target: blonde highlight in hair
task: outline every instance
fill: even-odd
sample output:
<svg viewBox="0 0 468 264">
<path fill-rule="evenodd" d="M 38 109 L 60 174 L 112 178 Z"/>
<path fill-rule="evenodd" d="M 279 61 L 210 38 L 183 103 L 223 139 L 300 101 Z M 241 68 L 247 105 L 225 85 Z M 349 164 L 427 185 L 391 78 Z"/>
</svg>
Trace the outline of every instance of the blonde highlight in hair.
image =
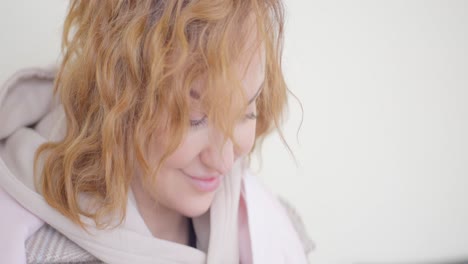
<svg viewBox="0 0 468 264">
<path fill-rule="evenodd" d="M 92 218 L 100 229 L 110 225 L 107 216 L 116 215 L 119 225 L 125 217 L 128 190 L 136 167 L 140 168 L 145 178 L 155 179 L 161 164 L 179 145 L 188 130 L 190 90 L 194 82 L 203 77 L 203 93 L 201 99 L 211 122 L 225 133 L 227 138 L 233 139 L 233 128 L 244 110 L 238 107 L 238 101 L 245 99 L 244 90 L 239 79 L 233 72 L 232 66 L 247 49 L 249 34 L 255 34 L 256 45 L 263 45 L 266 57 L 265 78 L 262 91 L 257 100 L 257 118 L 256 141 L 260 140 L 274 128 L 279 128 L 282 112 L 285 107 L 287 89 L 281 69 L 282 39 L 284 18 L 282 3 L 278 0 L 201 0 L 197 1 L 123 0 L 84 1 L 72 0 L 64 25 L 62 44 L 63 58 L 54 83 L 54 94 L 58 94 L 64 110 L 66 119 L 66 134 L 60 141 L 43 143 L 36 152 L 34 166 L 36 171 L 40 156 L 46 154 L 43 167 L 36 180 L 47 202 L 72 221 L 85 227 L 80 215 Z M 169 136 L 163 158 L 155 167 L 154 162 L 148 159 L 148 142 L 163 131 Z M 90 196 L 95 203 L 92 210 L 80 203 L 80 195 Z"/>
</svg>

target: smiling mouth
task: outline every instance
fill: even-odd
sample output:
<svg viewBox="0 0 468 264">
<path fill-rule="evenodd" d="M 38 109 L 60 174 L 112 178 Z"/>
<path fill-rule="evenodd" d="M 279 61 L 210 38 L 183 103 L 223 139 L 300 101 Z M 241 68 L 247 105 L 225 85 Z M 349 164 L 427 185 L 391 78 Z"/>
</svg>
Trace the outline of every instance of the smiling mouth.
<svg viewBox="0 0 468 264">
<path fill-rule="evenodd" d="M 182 171 L 183 173 L 188 179 L 193 186 L 198 190 L 202 192 L 211 192 L 216 190 L 219 186 L 220 185 L 222 176 L 202 177 L 195 177 L 188 174 Z"/>
</svg>

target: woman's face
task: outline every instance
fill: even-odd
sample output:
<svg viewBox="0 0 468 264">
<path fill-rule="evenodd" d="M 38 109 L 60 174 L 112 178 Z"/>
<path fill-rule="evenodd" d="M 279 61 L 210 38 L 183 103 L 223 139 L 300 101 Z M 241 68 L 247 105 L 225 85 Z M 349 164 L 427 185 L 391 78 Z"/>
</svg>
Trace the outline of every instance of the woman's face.
<svg viewBox="0 0 468 264">
<path fill-rule="evenodd" d="M 233 146 L 233 142 L 225 139 L 223 134 L 203 119 L 204 114 L 198 110 L 196 95 L 192 100 L 194 106 L 190 114 L 191 121 L 190 128 L 177 149 L 167 159 L 162 165 L 156 180 L 156 186 L 152 189 L 147 191 L 159 205 L 167 209 L 175 211 L 187 217 L 199 216 L 208 210 L 213 200 L 216 191 L 221 182 L 231 169 L 236 160 L 249 153 L 254 143 L 256 126 L 256 105 L 255 100 L 258 95 L 265 76 L 265 59 L 264 50 L 261 48 L 256 50 L 250 62 L 247 66 L 248 61 L 238 64 L 235 69 L 242 79 L 242 83 L 250 103 L 245 114 L 245 118 L 237 123 L 234 132 L 234 136 L 238 146 Z M 152 143 L 149 157 L 151 161 L 159 161 L 162 155 L 164 139 L 159 139 Z M 198 94 L 202 88 L 194 86 L 192 95 Z"/>
</svg>

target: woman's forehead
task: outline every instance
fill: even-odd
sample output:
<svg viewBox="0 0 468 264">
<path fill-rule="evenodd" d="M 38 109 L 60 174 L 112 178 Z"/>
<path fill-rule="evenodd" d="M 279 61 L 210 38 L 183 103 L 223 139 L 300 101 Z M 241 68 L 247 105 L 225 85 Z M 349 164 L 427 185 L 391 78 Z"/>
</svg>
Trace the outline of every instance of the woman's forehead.
<svg viewBox="0 0 468 264">
<path fill-rule="evenodd" d="M 265 54 L 263 46 L 259 45 L 250 58 L 244 58 L 236 65 L 236 69 L 241 80 L 244 88 L 249 99 L 257 93 L 259 88 L 261 88 L 265 78 L 265 65 L 266 63 L 265 58 Z"/>
<path fill-rule="evenodd" d="M 252 51 L 248 53 L 245 53 L 236 60 L 233 66 L 234 72 L 241 82 L 247 97 L 249 100 L 257 95 L 263 84 L 265 77 L 265 54 L 263 46 L 259 45 L 256 50 Z M 206 74 L 204 76 L 195 80 L 192 84 L 190 92 L 190 96 L 194 99 L 198 100 L 203 92 L 203 88 L 206 80 Z"/>
<path fill-rule="evenodd" d="M 246 93 L 249 99 L 250 97 L 257 93 L 258 89 L 264 81 L 265 77 L 265 70 L 266 60 L 265 47 L 263 42 L 259 41 L 257 31 L 256 29 L 254 16 L 252 16 L 248 19 L 251 26 L 247 34 L 244 47 L 244 51 L 242 52 L 237 60 L 235 67 L 238 75 L 241 80 L 243 85 L 246 90 Z"/>
</svg>

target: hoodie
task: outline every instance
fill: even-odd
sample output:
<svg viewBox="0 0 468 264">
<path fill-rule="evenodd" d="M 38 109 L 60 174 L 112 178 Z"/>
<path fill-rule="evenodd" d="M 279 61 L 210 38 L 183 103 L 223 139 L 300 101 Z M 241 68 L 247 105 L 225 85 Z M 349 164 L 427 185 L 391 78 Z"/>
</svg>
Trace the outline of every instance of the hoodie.
<svg viewBox="0 0 468 264">
<path fill-rule="evenodd" d="M 61 236 L 90 257 L 108 263 L 240 263 L 307 263 L 306 255 L 314 246 L 306 236 L 302 226 L 282 204 L 250 171 L 242 160 L 237 162 L 229 174 L 224 177 L 210 208 L 205 214 L 192 219 L 197 239 L 197 249 L 153 237 L 137 209 L 135 200 L 130 191 L 127 203 L 127 210 L 124 222 L 116 228 L 102 230 L 95 228 L 92 220 L 82 216 L 82 220 L 91 227 L 87 232 L 47 204 L 41 194 L 34 186 L 33 171 L 33 162 L 35 150 L 44 142 L 57 140 L 63 137 L 66 127 L 64 111 L 58 99 L 53 97 L 53 83 L 56 72 L 55 68 L 32 68 L 19 71 L 0 88 L 0 182 L 0 207 L 3 212 L 0 224 L 0 259 L 2 263 L 24 263 L 34 261 L 27 257 L 34 248 L 24 246 L 29 238 L 36 236 L 45 230 L 50 230 Z M 43 243 L 49 250 L 54 249 L 54 245 Z"/>
</svg>

